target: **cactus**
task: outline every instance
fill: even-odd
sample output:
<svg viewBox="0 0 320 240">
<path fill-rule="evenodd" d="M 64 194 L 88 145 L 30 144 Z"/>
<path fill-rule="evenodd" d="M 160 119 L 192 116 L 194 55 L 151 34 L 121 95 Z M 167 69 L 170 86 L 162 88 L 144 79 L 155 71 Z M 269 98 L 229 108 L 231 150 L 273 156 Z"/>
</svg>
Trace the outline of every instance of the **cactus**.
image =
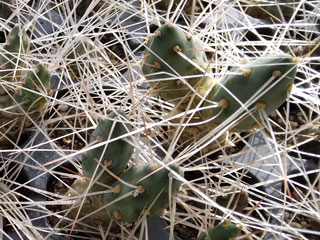
<svg viewBox="0 0 320 240">
<path fill-rule="evenodd" d="M 0 79 L 3 81 L 9 81 L 11 82 L 20 80 L 23 75 L 24 77 L 23 70 L 24 66 L 25 68 L 25 63 L 22 58 L 27 52 L 29 47 L 29 39 L 24 29 L 19 27 L 20 26 L 15 26 L 10 32 L 7 37 L 6 42 L 2 50 L 0 50 Z M 5 94 L 7 91 L 0 85 L 0 95 Z"/>
<path fill-rule="evenodd" d="M 180 109 L 185 109 L 190 100 L 195 90 L 200 96 L 204 96 L 212 87 L 215 83 L 213 79 L 206 75 L 209 71 L 208 65 L 205 55 L 202 53 L 200 44 L 190 35 L 186 34 L 179 28 L 171 24 L 167 24 L 159 28 L 153 37 L 148 41 L 142 70 L 149 83 L 154 89 L 154 94 L 160 96 L 166 100 L 179 105 Z M 206 71 L 206 74 L 202 73 L 194 64 L 196 64 L 201 67 Z M 196 106 L 200 99 L 199 95 L 192 104 Z M 186 59 L 180 55 L 184 55 L 187 59 Z"/>
<path fill-rule="evenodd" d="M 217 116 L 214 120 L 215 124 L 220 124 L 227 119 L 241 107 L 239 100 L 243 104 L 247 102 L 251 97 L 259 91 L 266 89 L 269 86 L 276 82 L 268 91 L 260 96 L 257 101 L 250 105 L 245 105 L 249 109 L 254 108 L 256 111 L 252 114 L 255 118 L 255 119 L 248 115 L 239 120 L 237 124 L 230 130 L 240 132 L 249 130 L 257 126 L 258 122 L 262 120 L 259 115 L 259 111 L 264 110 L 267 115 L 268 115 L 277 109 L 287 99 L 288 95 L 292 88 L 297 69 L 296 63 L 296 59 L 288 55 L 282 54 L 270 54 L 257 59 L 240 67 L 235 67 L 231 69 L 231 72 L 236 74 L 229 74 L 224 77 L 219 85 L 215 90 L 213 98 L 209 100 L 219 103 L 220 107 L 203 111 L 203 115 L 205 119 L 213 118 L 211 116 Z M 209 104 L 204 103 L 205 106 Z M 230 93 L 234 95 L 233 97 Z"/>
<path fill-rule="evenodd" d="M 9 4 L 13 5 L 14 3 L 14 1 L 12 0 L 8 0 L 5 2 L 1 1 L 0 4 L 0 18 L 8 19 L 12 13 L 12 11 L 9 6 Z"/>
<path fill-rule="evenodd" d="M 220 205 L 224 207 L 226 207 L 235 211 L 242 212 L 248 205 L 248 201 L 249 197 L 248 193 L 243 191 L 238 193 L 230 192 L 228 190 L 228 192 L 221 195 L 216 198 L 216 202 Z M 234 192 L 234 189 L 230 189 L 233 190 Z"/>
<path fill-rule="evenodd" d="M 92 188 L 89 189 L 90 196 L 86 196 L 80 212 L 78 206 L 74 207 L 69 213 L 68 217 L 73 218 L 77 217 L 82 218 L 81 222 L 94 226 L 99 222 L 102 226 L 107 227 L 111 219 L 124 222 L 137 222 L 143 214 L 147 214 L 149 220 L 160 216 L 163 211 L 169 204 L 169 188 L 174 197 L 179 188 L 181 183 L 177 180 L 173 179 L 171 189 L 169 186 L 170 181 L 169 176 L 169 172 L 166 168 L 162 168 L 157 164 L 143 164 L 145 165 L 130 168 L 121 176 L 121 180 L 114 182 L 110 187 L 114 190 L 103 193 L 103 192 L 92 194 L 98 189 Z M 70 197 L 78 196 L 84 193 L 88 187 L 88 180 L 84 179 L 77 179 L 73 184 L 71 190 L 68 191 L 67 196 Z M 182 175 L 182 171 L 179 167 L 173 166 L 172 169 Z M 80 198 L 79 205 L 82 201 L 82 198 Z M 144 212 L 149 209 L 148 213 Z M 67 206 L 68 210 L 71 207 Z M 118 200 L 119 196 L 122 198 Z"/>
<path fill-rule="evenodd" d="M 88 68 L 90 71 L 94 72 L 100 62 L 104 61 L 103 55 L 106 53 L 103 53 L 103 49 L 98 49 L 98 48 L 94 43 L 94 42 L 89 39 L 84 39 L 77 44 L 77 45 L 67 57 L 70 61 L 69 65 L 74 74 L 78 77 L 80 77 L 83 70 Z"/>
<path fill-rule="evenodd" d="M 158 29 L 153 37 L 148 41 L 142 70 L 151 87 L 153 87 L 154 93 L 173 103 L 179 108 L 174 111 L 185 111 L 189 103 L 192 108 L 200 104 L 208 109 L 197 112 L 191 119 L 185 118 L 184 123 L 194 123 L 206 121 L 206 124 L 200 124 L 190 127 L 186 127 L 180 138 L 180 143 L 187 145 L 202 138 L 220 124 L 225 121 L 243 105 L 249 109 L 254 108 L 252 115 L 246 114 L 240 114 L 241 118 L 228 130 L 241 132 L 250 130 L 261 125 L 261 113 L 262 109 L 268 115 L 279 107 L 287 99 L 288 95 L 292 88 L 297 69 L 296 61 L 297 59 L 285 54 L 271 54 L 258 58 L 250 63 L 243 64 L 241 67 L 237 66 L 231 69 L 231 74 L 226 75 L 219 84 L 207 75 L 210 73 L 209 65 L 201 53 L 201 47 L 193 38 L 171 24 L 167 24 Z M 261 95 L 255 103 L 246 104 L 255 94 L 272 85 L 271 89 Z M 200 70 L 191 63 L 190 60 L 205 69 L 206 73 L 202 74 Z M 213 147 L 207 146 L 206 151 L 216 148 L 216 142 Z M 213 101 L 219 107 L 210 107 Z M 176 119 L 172 122 L 179 123 L 181 119 Z M 191 99 L 191 95 L 196 93 L 196 97 Z M 219 140 L 225 142 L 225 136 Z M 170 115 L 175 115 L 172 111 Z M 195 74 L 199 75 L 192 77 Z"/>
<path fill-rule="evenodd" d="M 129 143 L 122 139 L 110 142 L 107 146 L 103 146 L 87 151 L 82 158 L 83 174 L 88 178 L 94 177 L 94 173 L 96 170 L 98 163 L 101 158 L 101 163 L 107 167 L 112 173 L 118 175 L 126 168 L 127 164 L 130 159 L 133 152 L 133 146 Z M 116 122 L 115 120 L 118 116 L 118 113 L 113 112 L 108 115 L 109 120 L 101 120 L 92 135 L 90 139 L 90 143 L 97 142 L 107 141 L 107 140 L 116 138 L 125 134 L 132 130 L 132 126 L 127 123 Z M 110 186 L 115 179 L 100 166 L 99 165 L 96 175 L 103 171 L 103 173 L 97 181 L 103 183 Z M 125 118 L 126 118 L 125 112 L 120 112 L 120 115 Z M 121 121 L 121 118 L 118 119 Z"/>
<path fill-rule="evenodd" d="M 175 195 L 179 189 L 181 182 L 173 178 L 171 188 L 169 186 L 169 170 L 165 168 L 161 168 L 159 164 L 153 163 L 155 164 L 146 164 L 131 168 L 124 173 L 121 177 L 121 181 L 117 181 L 112 185 L 113 189 L 113 193 L 106 193 L 106 200 L 113 203 L 108 208 L 109 216 L 118 221 L 131 222 L 136 222 L 145 213 L 150 220 L 160 216 L 163 211 L 169 204 L 169 195 L 170 197 L 169 188 L 171 190 L 171 194 Z M 181 175 L 183 174 L 181 168 L 172 165 L 171 169 Z M 122 198 L 122 196 L 129 195 L 126 197 Z M 117 201 L 118 197 L 122 199 Z M 135 188 L 132 187 L 133 184 Z"/>
<path fill-rule="evenodd" d="M 225 223 L 216 225 L 216 226 L 208 230 L 208 233 L 203 233 L 199 236 L 197 240 L 228 240 L 239 236 L 239 228 L 234 224 L 232 224 L 228 222 Z"/>
<path fill-rule="evenodd" d="M 173 11 L 179 6 L 183 6 L 183 10 L 188 14 L 192 14 L 193 10 L 193 0 L 173 0 L 173 3 L 171 11 Z M 157 3 L 155 3 L 156 8 L 159 9 L 163 10 L 168 11 L 168 9 L 171 3 L 171 0 L 163 0 L 161 1 L 153 1 Z M 195 6 L 194 12 L 195 10 L 195 12 L 199 11 L 199 7 Z M 178 5 L 182 3 L 182 5 Z"/>
<path fill-rule="evenodd" d="M 45 96 L 50 90 L 50 81 L 51 77 L 50 73 L 45 66 L 41 64 L 37 64 L 35 68 L 27 73 L 26 79 L 22 87 L 16 91 L 15 98 L 18 103 L 23 103 L 23 108 L 24 106 L 25 111 L 31 112 L 35 110 L 42 111 L 47 101 L 48 100 L 44 97 L 34 92 L 42 92 Z"/>
<path fill-rule="evenodd" d="M 75 181 L 67 194 L 68 197 L 79 196 L 87 191 L 91 194 L 86 199 L 82 205 L 80 211 L 78 207 L 73 208 L 69 213 L 69 217 L 74 218 L 78 216 L 83 219 L 81 221 L 91 225 L 95 225 L 97 221 L 106 226 L 112 218 L 119 221 L 132 222 L 136 222 L 146 209 L 150 208 L 148 215 L 149 218 L 154 218 L 159 216 L 169 203 L 169 188 L 174 195 L 177 192 L 181 183 L 172 178 L 172 185 L 169 186 L 170 180 L 168 168 L 161 168 L 161 165 L 154 163 L 130 168 L 123 173 L 132 154 L 133 146 L 121 139 L 118 139 L 109 143 L 107 147 L 102 146 L 88 151 L 84 155 L 82 160 L 83 172 L 84 178 L 80 178 Z M 124 124 L 113 121 L 118 115 L 114 112 L 108 115 L 109 120 L 104 120 L 100 121 L 90 140 L 90 144 L 116 138 L 125 134 L 132 129 L 131 124 Z M 95 177 L 98 174 L 98 178 L 94 185 L 89 189 L 89 180 Z M 112 174 L 110 174 L 98 165 L 99 159 L 104 164 Z M 182 175 L 182 170 L 178 167 L 174 166 L 170 168 Z M 115 176 L 120 176 L 121 179 L 116 180 Z M 121 112 L 121 116 L 125 117 L 125 113 Z M 109 192 L 107 189 L 113 189 Z M 157 182 L 156 186 L 153 185 Z"/>
<path fill-rule="evenodd" d="M 38 119 L 42 112 L 44 108 L 47 101 L 45 97 L 37 93 L 41 92 L 46 96 L 50 89 L 50 74 L 46 68 L 42 65 L 38 64 L 33 71 L 29 71 L 21 88 L 18 88 L 13 95 L 6 94 L 0 95 L 0 112 L 1 116 L 0 123 L 0 145 L 4 146 L 11 142 L 7 139 L 16 140 L 19 135 L 23 130 L 26 126 L 30 125 L 31 121 L 30 118 L 34 120 Z"/>
<path fill-rule="evenodd" d="M 295 0 L 278 0 L 272 3 L 266 3 L 265 5 L 248 7 L 246 10 L 246 13 L 251 16 L 255 18 L 266 20 L 272 22 L 277 22 L 282 21 L 282 15 L 284 19 L 284 20 L 289 21 L 291 17 L 292 17 L 295 10 L 295 4 L 296 4 Z"/>
<path fill-rule="evenodd" d="M 79 178 L 72 184 L 71 189 L 67 192 L 67 196 L 70 197 L 78 196 L 84 193 L 89 188 L 89 180 L 98 176 L 95 180 L 95 184 L 88 190 L 91 193 L 106 190 L 116 179 L 106 171 L 99 165 L 99 160 L 113 175 L 121 175 L 132 155 L 133 151 L 133 146 L 122 139 L 119 139 L 111 142 L 106 146 L 102 146 L 85 152 L 82 158 L 82 166 L 84 178 Z M 133 127 L 127 123 L 116 122 L 115 119 L 119 117 L 119 113 L 113 112 L 108 115 L 108 120 L 101 120 L 98 124 L 96 129 L 92 133 L 89 144 L 93 144 L 96 142 L 100 142 L 114 139 L 131 131 Z M 97 221 L 98 221 L 107 225 L 110 220 L 108 216 L 108 211 L 104 206 L 108 204 L 105 199 L 105 194 L 95 194 L 86 197 L 86 200 L 81 208 L 79 216 L 83 217 L 89 214 L 91 215 L 81 221 L 91 225 L 96 225 Z M 75 218 L 78 214 L 79 208 L 74 208 L 69 214 L 69 218 Z M 120 111 L 120 117 L 127 118 L 124 112 Z M 102 209 L 93 214 L 90 213 L 100 208 Z"/>
</svg>

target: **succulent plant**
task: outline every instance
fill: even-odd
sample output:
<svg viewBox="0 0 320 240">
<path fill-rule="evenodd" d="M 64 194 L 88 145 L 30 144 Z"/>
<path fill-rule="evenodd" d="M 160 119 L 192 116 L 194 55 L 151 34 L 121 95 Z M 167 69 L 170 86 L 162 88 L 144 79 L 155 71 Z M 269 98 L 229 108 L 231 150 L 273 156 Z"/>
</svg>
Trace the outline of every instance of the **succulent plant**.
<svg viewBox="0 0 320 240">
<path fill-rule="evenodd" d="M 0 49 L 0 79 L 3 81 L 16 82 L 20 80 L 24 75 L 24 69 L 26 65 L 24 58 L 28 50 L 29 46 L 29 38 L 25 30 L 20 26 L 15 26 L 10 32 L 7 37 L 6 42 L 2 49 Z M 7 91 L 0 85 L 0 95 L 5 94 Z"/>
<path fill-rule="evenodd" d="M 199 236 L 197 240 L 228 240 L 239 236 L 239 228 L 234 224 L 228 223 L 230 222 L 224 222 L 226 223 L 219 224 L 212 228 L 208 230 L 208 233 L 203 233 Z"/>
<path fill-rule="evenodd" d="M 82 160 L 83 174 L 88 178 L 94 178 L 101 172 L 103 172 L 101 176 L 96 181 L 107 185 L 111 185 L 116 179 L 108 173 L 100 166 L 99 167 L 99 162 L 106 167 L 113 173 L 116 175 L 118 175 L 122 173 L 126 167 L 130 159 L 134 149 L 134 147 L 123 139 L 119 139 L 111 142 L 106 146 L 102 146 L 88 151 L 84 154 Z M 123 135 L 131 131 L 133 127 L 128 123 L 122 123 L 121 120 L 122 120 L 116 112 L 113 112 L 108 115 L 108 120 L 101 120 L 97 126 L 90 139 L 90 144 L 96 142 L 96 143 L 114 139 Z M 121 111 L 119 115 L 123 118 L 127 118 L 126 117 L 125 113 Z M 116 118 L 118 118 L 119 122 L 116 122 Z"/>
<path fill-rule="evenodd" d="M 112 186 L 114 192 L 106 194 L 106 201 L 115 203 L 110 205 L 108 209 L 109 215 L 116 220 L 127 222 L 135 222 L 145 214 L 150 219 L 158 218 L 166 207 L 167 208 L 169 204 L 169 199 L 172 193 L 174 197 L 177 193 L 181 184 L 182 183 L 175 179 L 172 180 L 172 185 L 170 186 L 170 173 L 168 169 L 163 167 L 157 163 L 151 163 L 130 168 L 121 176 L 121 180 L 116 181 Z M 177 166 L 172 166 L 171 169 L 181 175 L 183 174 L 182 169 Z M 171 194 L 169 191 L 170 188 Z"/>
<path fill-rule="evenodd" d="M 16 141 L 19 137 L 25 127 L 30 125 L 33 120 L 37 120 L 43 113 L 47 101 L 46 97 L 50 91 L 50 82 L 51 76 L 47 69 L 42 64 L 38 64 L 33 70 L 29 70 L 21 87 L 18 87 L 14 93 L 4 94 L 0 95 L 0 113 L 1 117 L 0 122 L 1 127 L 0 128 L 0 146 L 6 146 L 10 144 L 10 141 Z"/>
<path fill-rule="evenodd" d="M 229 130 L 241 132 L 249 130 L 258 126 L 263 119 L 259 116 L 262 109 L 268 115 L 277 109 L 280 105 L 284 103 L 288 97 L 288 93 L 291 92 L 297 69 L 296 59 L 287 54 L 271 54 L 260 57 L 253 61 L 242 65 L 234 67 L 230 70 L 231 74 L 227 74 L 221 81 L 219 85 L 214 91 L 213 97 L 209 100 L 219 103 L 219 107 L 210 109 L 203 111 L 202 115 L 206 120 L 216 116 L 213 120 L 215 124 L 220 124 L 225 121 L 233 114 L 244 105 L 249 110 L 251 114 L 247 113 L 239 119 L 235 125 Z M 260 91 L 263 92 L 256 101 L 252 102 L 252 97 Z M 204 103 L 204 106 L 208 106 L 210 103 Z"/>
<path fill-rule="evenodd" d="M 155 163 L 140 165 L 130 168 L 124 172 L 133 152 L 133 147 L 123 139 L 115 139 L 131 131 L 132 127 L 128 123 L 124 124 L 115 120 L 119 115 L 114 112 L 108 115 L 108 120 L 104 120 L 100 121 L 90 140 L 91 144 L 104 141 L 111 140 L 107 147 L 103 146 L 89 150 L 83 157 L 82 161 L 84 178 L 80 178 L 75 181 L 67 194 L 68 197 L 75 197 L 89 192 L 91 196 L 86 196 L 86 200 L 79 210 L 78 205 L 69 213 L 69 217 L 74 218 L 79 215 L 83 222 L 92 225 L 98 222 L 107 224 L 112 218 L 118 221 L 131 222 L 136 222 L 143 213 L 148 209 L 148 217 L 153 218 L 158 217 L 169 204 L 169 196 L 178 191 L 181 183 L 172 178 L 172 184 L 170 187 L 170 171 L 166 168 L 162 168 L 159 164 Z M 169 168 L 182 175 L 182 171 L 179 167 L 173 166 Z M 97 176 L 99 177 L 93 186 L 90 186 L 90 181 Z M 106 168 L 102 168 L 98 164 L 99 160 Z M 121 116 L 125 117 L 124 112 L 120 112 Z M 155 181 L 158 184 L 154 185 Z M 168 192 L 171 188 L 171 193 Z"/>
<path fill-rule="evenodd" d="M 178 8 L 176 7 L 180 7 L 183 6 L 183 10 L 188 14 L 191 14 L 193 9 L 193 0 L 174 0 L 173 3 L 169 0 L 163 0 L 161 1 L 154 1 L 156 8 L 163 10 L 168 11 L 169 5 L 170 7 L 172 3 L 172 9 L 170 10 L 174 10 Z M 196 5 L 194 9 L 196 11 L 198 11 L 199 8 Z M 183 5 L 178 5 L 181 4 Z"/>
<path fill-rule="evenodd" d="M 185 33 L 179 28 L 171 24 L 166 24 L 158 29 L 148 42 L 142 69 L 145 76 L 149 83 L 153 88 L 154 94 L 160 96 L 166 100 L 178 105 L 178 108 L 185 109 L 190 101 L 191 97 L 196 93 L 195 101 L 191 102 L 195 107 L 204 95 L 205 96 L 215 83 L 214 80 L 207 75 L 210 69 L 205 56 L 201 50 L 202 48 L 198 41 L 190 35 Z"/>
<path fill-rule="evenodd" d="M 271 22 L 273 21 L 280 22 L 284 19 L 285 21 L 289 21 L 291 17 L 292 17 L 295 10 L 295 5 L 298 3 L 294 0 L 276 0 L 278 1 L 273 1 L 267 2 L 264 4 L 253 6 L 251 6 L 246 9 L 246 13 L 251 16 L 255 18 L 266 20 Z M 252 4 L 256 4 L 256 1 L 252 1 L 250 4 L 250 1 L 245 3 L 249 4 L 252 5 Z"/>
<path fill-rule="evenodd" d="M 1 2 L 0 5 L 0 18 L 2 18 L 7 19 L 12 13 L 12 12 L 8 5 L 11 4 L 15 3 L 11 0 L 7 0 L 6 4 L 5 2 Z"/>
<path fill-rule="evenodd" d="M 103 49 L 98 49 L 98 48 L 94 42 L 88 38 L 84 38 L 86 39 L 83 39 L 73 48 L 71 52 L 68 56 L 70 63 L 69 65 L 74 74 L 78 77 L 80 77 L 82 72 L 83 72 L 87 69 L 92 70 L 90 71 L 94 72 L 100 62 L 103 62 Z"/>
<path fill-rule="evenodd" d="M 182 145 L 188 145 L 204 137 L 222 123 L 228 120 L 235 113 L 244 106 L 243 110 L 235 124 L 228 130 L 232 131 L 243 132 L 263 125 L 263 119 L 278 108 L 288 98 L 288 94 L 292 88 L 297 69 L 297 59 L 287 54 L 271 54 L 257 58 L 251 62 L 234 67 L 223 78 L 219 83 L 210 77 L 210 71 L 209 63 L 202 53 L 200 44 L 192 37 L 184 32 L 179 28 L 169 23 L 159 28 L 148 42 L 142 69 L 144 74 L 155 94 L 176 105 L 177 109 L 170 113 L 171 115 L 187 110 L 187 106 L 193 108 L 197 106 L 206 107 L 206 109 L 195 113 L 190 119 L 187 115 L 183 123 L 198 123 L 200 124 L 185 127 L 179 140 Z M 214 143 L 206 148 L 206 152 L 217 148 L 218 144 Z M 222 143 L 227 139 L 222 135 L 218 141 Z M 252 102 L 254 95 L 260 96 L 256 101 Z M 174 123 L 180 123 L 181 119 L 179 118 L 172 121 Z M 199 123 L 205 120 L 204 124 Z M 201 72 L 201 68 L 206 72 Z"/>
</svg>

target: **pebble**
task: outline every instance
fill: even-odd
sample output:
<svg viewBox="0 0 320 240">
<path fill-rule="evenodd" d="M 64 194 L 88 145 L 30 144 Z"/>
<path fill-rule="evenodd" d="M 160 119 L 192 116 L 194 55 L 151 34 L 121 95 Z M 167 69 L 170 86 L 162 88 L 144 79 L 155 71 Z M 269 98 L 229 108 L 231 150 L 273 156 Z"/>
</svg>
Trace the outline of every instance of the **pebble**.
<svg viewBox="0 0 320 240">
<path fill-rule="evenodd" d="M 290 225 L 291 226 L 295 228 L 302 229 L 303 228 L 302 225 L 296 222 L 291 222 Z"/>
<path fill-rule="evenodd" d="M 296 129 L 298 127 L 298 123 L 294 121 L 290 121 L 290 124 L 292 129 Z"/>
<path fill-rule="evenodd" d="M 305 221 L 301 221 L 301 225 L 304 229 L 305 228 L 308 226 L 308 223 Z"/>
<path fill-rule="evenodd" d="M 61 104 L 59 110 L 62 112 L 67 112 L 69 108 L 69 106 L 65 104 L 62 105 Z"/>
<path fill-rule="evenodd" d="M 301 117 L 303 117 L 303 113 L 299 111 L 299 112 L 296 113 L 296 116 Z"/>
<path fill-rule="evenodd" d="M 284 217 L 288 219 L 289 219 L 290 215 L 288 212 L 284 212 Z"/>
</svg>

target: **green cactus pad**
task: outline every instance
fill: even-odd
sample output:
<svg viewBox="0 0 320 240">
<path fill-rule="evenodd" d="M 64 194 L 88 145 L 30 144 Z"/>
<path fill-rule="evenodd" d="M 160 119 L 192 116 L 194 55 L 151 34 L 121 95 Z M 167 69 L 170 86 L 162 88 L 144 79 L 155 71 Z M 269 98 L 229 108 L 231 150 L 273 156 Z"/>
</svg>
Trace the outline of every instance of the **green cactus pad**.
<svg viewBox="0 0 320 240">
<path fill-rule="evenodd" d="M 199 236 L 197 240 L 228 240 L 239 236 L 239 229 L 235 224 L 227 223 L 223 223 L 225 224 L 220 224 L 210 229 L 209 230 L 207 234 L 205 233 L 203 233 Z"/>
<path fill-rule="evenodd" d="M 103 53 L 104 50 L 97 47 L 94 42 L 89 39 L 83 39 L 72 51 L 68 56 L 70 60 L 70 64 L 69 65 L 73 72 L 76 76 L 80 77 L 82 72 L 88 69 L 92 72 L 96 71 L 98 67 L 99 63 L 104 62 Z"/>
<path fill-rule="evenodd" d="M 90 150 L 84 154 L 82 159 L 83 173 L 85 177 L 92 178 L 94 175 L 94 173 L 98 164 L 97 162 L 101 159 L 101 163 L 107 167 L 111 172 L 115 174 L 119 174 L 126 168 L 127 164 L 130 159 L 134 149 L 132 145 L 127 142 L 123 139 L 120 139 L 115 141 L 110 142 L 107 146 L 103 146 Z M 118 113 L 113 112 L 108 115 L 109 120 L 101 120 L 93 133 L 90 139 L 90 143 L 96 141 L 100 142 L 110 140 L 119 137 L 131 131 L 132 127 L 129 123 L 116 122 L 116 120 L 122 120 L 127 117 L 124 112 L 120 112 L 121 118 Z M 102 170 L 104 172 L 97 181 L 105 184 L 111 184 L 114 179 L 111 175 L 104 170 L 101 166 L 99 166 L 97 172 L 98 175 Z"/>
<path fill-rule="evenodd" d="M 25 61 L 24 63 L 23 58 L 27 52 L 29 47 L 29 38 L 26 32 L 22 27 L 16 26 L 10 32 L 7 37 L 6 42 L 4 46 L 0 51 L 0 79 L 4 81 L 10 81 L 19 80 L 23 74 L 22 68 L 26 67 L 25 66 Z M 0 94 L 4 94 L 5 90 L 0 87 Z"/>
<path fill-rule="evenodd" d="M 155 164 L 147 164 L 131 168 L 124 173 L 121 177 L 122 181 L 116 181 L 112 186 L 114 190 L 114 193 L 107 193 L 105 197 L 108 203 L 115 202 L 108 207 L 109 216 L 118 221 L 131 222 L 136 222 L 142 215 L 146 213 L 149 219 L 152 219 L 160 216 L 164 209 L 168 207 L 169 203 L 169 170 L 162 168 L 158 164 L 154 163 Z M 180 187 L 181 182 L 173 178 L 171 189 L 173 195 L 176 194 Z M 170 166 L 170 168 L 179 174 L 183 175 L 182 169 L 176 166 Z M 128 193 L 131 195 L 117 201 L 117 199 Z M 137 187 L 133 188 L 123 183 L 124 181 Z M 144 212 L 149 209 L 148 213 Z"/>
<path fill-rule="evenodd" d="M 43 95 L 47 95 L 48 91 L 50 91 L 50 83 L 51 75 L 47 68 L 41 64 L 37 64 L 36 67 L 28 72 L 24 83 L 22 88 L 18 90 L 15 95 L 15 99 L 20 103 L 24 103 L 24 108 L 29 112 L 35 110 L 42 111 L 47 101 L 47 99 L 39 94 L 35 93 L 36 92 L 42 93 Z"/>
<path fill-rule="evenodd" d="M 28 72 L 24 82 L 23 87 L 17 89 L 15 93 L 11 95 L 4 94 L 0 96 L 0 134 L 0 146 L 10 145 L 8 138 L 17 143 L 18 136 L 24 131 L 22 130 L 32 123 L 30 119 L 37 120 L 42 113 L 47 101 L 46 97 L 50 89 L 50 74 L 45 67 L 38 63 L 34 70 Z M 37 93 L 41 91 L 41 95 Z"/>
<path fill-rule="evenodd" d="M 220 124 L 225 121 L 235 112 L 242 107 L 235 98 L 225 90 L 226 87 L 238 100 L 244 103 L 252 97 L 258 91 L 268 88 L 272 83 L 277 82 L 273 87 L 261 96 L 251 105 L 246 107 L 249 109 L 254 109 L 253 116 L 257 119 L 257 123 L 251 116 L 247 115 L 238 121 L 237 124 L 229 131 L 247 131 L 257 126 L 258 122 L 262 120 L 259 114 L 259 112 L 262 108 L 266 113 L 268 115 L 277 109 L 280 105 L 284 103 L 288 97 L 288 92 L 290 92 L 294 81 L 297 69 L 296 59 L 288 55 L 282 54 L 271 54 L 266 56 L 260 57 L 253 61 L 244 65 L 235 67 L 230 70 L 231 74 L 226 75 L 222 80 L 219 86 L 215 89 L 213 98 L 211 100 L 220 104 L 222 108 L 213 108 L 203 111 L 204 118 L 207 119 L 217 116 L 214 120 L 215 124 Z M 265 84 L 269 79 L 274 79 L 266 86 Z M 203 105 L 210 105 L 206 103 Z"/>
<path fill-rule="evenodd" d="M 252 3 L 248 2 L 248 5 L 252 5 L 246 9 L 246 14 L 247 14 L 255 18 L 266 20 L 272 22 L 278 22 L 283 20 L 282 15 L 285 21 L 289 21 L 291 17 L 292 17 L 296 7 L 297 2 L 294 1 L 296 0 L 276 0 L 278 1 L 272 3 L 272 1 L 270 1 L 270 3 L 254 6 L 256 3 L 256 1 L 252 1 Z"/>
<path fill-rule="evenodd" d="M 143 73 L 151 86 L 154 88 L 154 94 L 160 96 L 166 100 L 179 105 L 180 108 L 184 109 L 190 100 L 190 96 L 194 93 L 191 87 L 195 90 L 202 96 L 204 96 L 214 83 L 214 80 L 207 76 L 204 76 L 202 72 L 191 63 L 193 62 L 209 72 L 207 60 L 199 43 L 190 35 L 186 34 L 179 28 L 171 24 L 167 24 L 159 28 L 154 35 L 148 42 L 144 61 L 142 68 Z M 182 53 L 187 59 L 180 56 L 178 52 Z M 195 99 L 198 100 L 194 104 L 198 103 L 199 99 Z M 190 85 L 188 86 L 185 82 L 186 82 Z"/>
</svg>

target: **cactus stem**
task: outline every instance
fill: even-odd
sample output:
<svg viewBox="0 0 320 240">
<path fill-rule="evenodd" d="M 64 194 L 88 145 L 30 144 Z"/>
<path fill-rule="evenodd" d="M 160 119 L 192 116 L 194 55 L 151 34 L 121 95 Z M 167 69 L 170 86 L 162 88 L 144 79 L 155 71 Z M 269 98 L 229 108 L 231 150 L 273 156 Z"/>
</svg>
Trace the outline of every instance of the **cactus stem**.
<svg viewBox="0 0 320 240">
<path fill-rule="evenodd" d="M 252 72 L 251 69 L 240 69 L 240 71 L 244 78 L 245 77 L 246 78 L 250 76 Z"/>
<path fill-rule="evenodd" d="M 252 124 L 252 128 L 257 128 L 258 129 L 263 127 L 263 124 L 260 122 L 255 122 Z"/>
<path fill-rule="evenodd" d="M 120 184 L 117 184 L 113 189 L 113 193 L 116 194 L 120 194 L 122 189 L 122 188 Z"/>
<path fill-rule="evenodd" d="M 181 51 L 182 50 L 179 45 L 175 45 L 172 49 L 175 53 L 177 53 Z"/>
<path fill-rule="evenodd" d="M 219 102 L 219 107 L 222 107 L 220 108 L 225 109 L 229 107 L 229 103 L 227 99 L 221 99 Z"/>
<path fill-rule="evenodd" d="M 272 74 L 273 77 L 277 78 L 281 76 L 281 71 L 277 70 L 274 70 Z"/>
<path fill-rule="evenodd" d="M 84 156 L 88 156 L 88 151 L 86 151 L 84 152 L 83 153 Z"/>
<path fill-rule="evenodd" d="M 262 110 L 266 108 L 267 104 L 266 103 L 262 101 L 258 101 L 256 104 L 256 109 L 258 110 Z"/>
</svg>

